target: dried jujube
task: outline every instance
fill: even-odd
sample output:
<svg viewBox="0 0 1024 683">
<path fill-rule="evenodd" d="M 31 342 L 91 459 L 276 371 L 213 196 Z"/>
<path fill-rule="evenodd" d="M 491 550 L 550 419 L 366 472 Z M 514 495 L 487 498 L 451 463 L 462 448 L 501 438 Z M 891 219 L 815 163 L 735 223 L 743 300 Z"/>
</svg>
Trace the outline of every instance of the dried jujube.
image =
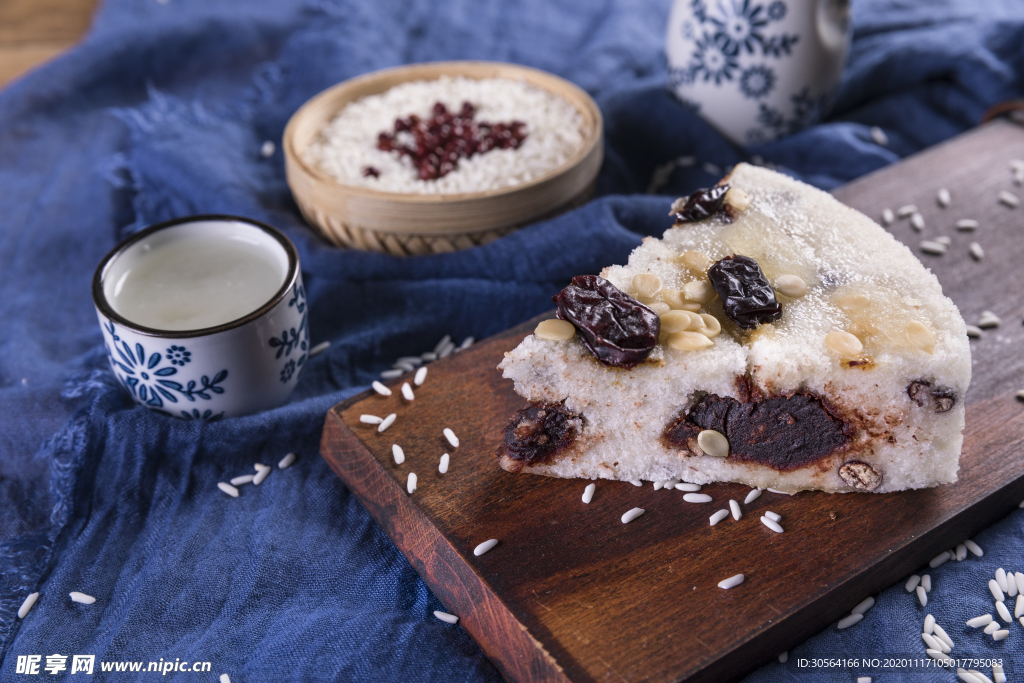
<svg viewBox="0 0 1024 683">
<path fill-rule="evenodd" d="M 675 212 L 677 224 L 700 221 L 725 211 L 725 199 L 730 185 L 720 185 L 710 188 L 700 188 L 691 193 L 682 208 Z"/>
<path fill-rule="evenodd" d="M 557 316 L 575 326 L 583 343 L 601 364 L 625 368 L 633 367 L 646 359 L 657 343 L 660 331 L 660 321 L 658 315 L 651 309 L 618 289 L 608 281 L 597 276 L 587 275 L 574 277 L 571 284 L 553 298 L 558 305 Z"/>
<path fill-rule="evenodd" d="M 726 315 L 741 328 L 752 329 L 761 324 L 771 322 L 779 318 L 782 313 L 781 307 L 776 299 L 774 290 L 754 259 L 744 256 L 736 255 L 723 258 L 709 268 L 708 277 L 712 286 L 722 299 Z"/>
</svg>

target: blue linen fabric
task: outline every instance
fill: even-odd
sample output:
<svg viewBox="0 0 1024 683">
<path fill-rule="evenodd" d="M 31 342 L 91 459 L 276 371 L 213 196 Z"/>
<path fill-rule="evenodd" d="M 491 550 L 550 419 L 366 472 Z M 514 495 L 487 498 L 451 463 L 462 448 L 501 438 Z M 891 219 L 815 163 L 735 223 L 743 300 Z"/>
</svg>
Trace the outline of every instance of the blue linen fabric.
<svg viewBox="0 0 1024 683">
<path fill-rule="evenodd" d="M 551 308 L 551 296 L 573 276 L 623 261 L 644 235 L 663 232 L 670 198 L 718 180 L 700 165 L 676 170 L 658 196 L 644 195 L 655 167 L 682 154 L 725 168 L 754 154 L 821 188 L 831 188 L 972 127 L 988 106 L 1024 93 L 1024 4 L 1013 0 L 944 1 L 866 0 L 853 3 L 854 44 L 837 105 L 828 122 L 785 139 L 745 151 L 732 146 L 665 92 L 661 51 L 669 1 L 365 2 L 357 0 L 107 0 L 83 44 L 0 92 L 0 633 L 0 681 L 30 680 L 15 673 L 18 655 L 94 654 L 98 661 L 211 661 L 214 675 L 168 674 L 174 680 L 208 680 L 225 671 L 235 680 L 498 681 L 500 676 L 462 629 L 431 617 L 441 604 L 317 454 L 323 416 L 333 404 L 363 389 L 398 356 L 425 351 L 444 335 L 485 337 Z M 279 140 L 288 117 L 308 98 L 339 81 L 374 69 L 438 59 L 491 59 L 521 63 L 554 72 L 583 86 L 597 99 L 607 120 L 607 147 L 596 200 L 577 210 L 466 252 L 406 259 L 333 249 L 303 223 L 287 190 L 281 153 L 260 157 L 264 140 Z M 176 421 L 135 405 L 117 388 L 106 361 L 89 291 L 92 270 L 116 241 L 150 223 L 193 213 L 233 213 L 280 226 L 299 247 L 307 287 L 313 341 L 331 340 L 330 350 L 310 361 L 289 404 L 258 415 L 212 423 Z M 931 610 L 965 653 L 1010 657 L 1019 677 L 1024 672 L 1020 625 L 1000 644 L 961 625 L 967 618 L 993 611 L 986 584 L 996 566 L 1024 570 L 1024 510 L 978 536 L 986 556 L 932 571 Z M 791 664 L 798 657 L 924 652 L 919 634 L 925 611 L 898 585 L 882 593 L 864 621 L 848 631 L 827 630 L 792 650 L 790 666 L 771 662 L 750 675 L 749 681 L 854 680 L 855 671 L 798 672 Z M 296 452 L 297 464 L 230 500 L 215 483 Z M 897 671 L 875 675 L 875 681 L 919 681 L 923 675 Z M 15 612 L 33 590 L 42 597 L 24 621 Z M 68 601 L 70 590 L 97 597 L 90 607 Z M 888 132 L 887 148 L 870 141 L 872 124 Z M 927 680 L 955 681 L 951 672 L 931 672 Z M 96 679 L 133 680 L 124 672 Z"/>
</svg>

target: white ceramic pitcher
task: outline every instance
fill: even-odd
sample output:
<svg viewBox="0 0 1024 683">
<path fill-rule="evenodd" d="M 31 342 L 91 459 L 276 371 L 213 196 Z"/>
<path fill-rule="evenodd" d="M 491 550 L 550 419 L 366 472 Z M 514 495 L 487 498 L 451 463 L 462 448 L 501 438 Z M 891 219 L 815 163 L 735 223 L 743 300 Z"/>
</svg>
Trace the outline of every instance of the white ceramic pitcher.
<svg viewBox="0 0 1024 683">
<path fill-rule="evenodd" d="M 734 143 L 744 145 L 766 142 L 793 133 L 818 122 L 829 107 L 840 80 L 850 44 L 849 0 L 675 0 L 669 18 L 665 47 L 669 86 L 678 97 Z"/>
</svg>

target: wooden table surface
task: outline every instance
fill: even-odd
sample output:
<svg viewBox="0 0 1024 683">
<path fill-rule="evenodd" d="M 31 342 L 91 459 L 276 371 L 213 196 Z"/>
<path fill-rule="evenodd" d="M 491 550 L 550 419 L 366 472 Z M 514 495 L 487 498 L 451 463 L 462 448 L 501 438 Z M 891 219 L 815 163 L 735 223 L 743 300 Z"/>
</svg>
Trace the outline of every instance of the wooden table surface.
<svg viewBox="0 0 1024 683">
<path fill-rule="evenodd" d="M 0 0 L 0 88 L 34 67 L 56 56 L 80 40 L 88 28 L 99 0 Z"/>
</svg>

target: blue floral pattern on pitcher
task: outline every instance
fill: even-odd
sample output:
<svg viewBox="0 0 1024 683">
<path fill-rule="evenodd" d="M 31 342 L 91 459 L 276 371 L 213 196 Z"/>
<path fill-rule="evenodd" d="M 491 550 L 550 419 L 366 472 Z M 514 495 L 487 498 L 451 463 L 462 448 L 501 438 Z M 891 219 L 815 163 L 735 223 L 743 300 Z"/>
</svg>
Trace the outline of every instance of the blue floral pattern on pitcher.
<svg viewBox="0 0 1024 683">
<path fill-rule="evenodd" d="M 670 41 L 679 46 L 668 69 L 668 84 L 683 104 L 715 122 L 715 114 L 709 110 L 706 98 L 692 89 L 698 85 L 735 93 L 740 101 L 747 100 L 754 109 L 749 119 L 751 124 L 743 124 L 731 134 L 749 143 L 758 143 L 792 133 L 816 122 L 831 102 L 833 87 L 824 96 L 809 92 L 777 93 L 781 74 L 789 74 L 795 62 L 797 45 L 803 45 L 801 30 L 788 19 L 792 14 L 785 0 L 677 0 L 677 6 L 684 17 L 670 32 Z"/>
</svg>

